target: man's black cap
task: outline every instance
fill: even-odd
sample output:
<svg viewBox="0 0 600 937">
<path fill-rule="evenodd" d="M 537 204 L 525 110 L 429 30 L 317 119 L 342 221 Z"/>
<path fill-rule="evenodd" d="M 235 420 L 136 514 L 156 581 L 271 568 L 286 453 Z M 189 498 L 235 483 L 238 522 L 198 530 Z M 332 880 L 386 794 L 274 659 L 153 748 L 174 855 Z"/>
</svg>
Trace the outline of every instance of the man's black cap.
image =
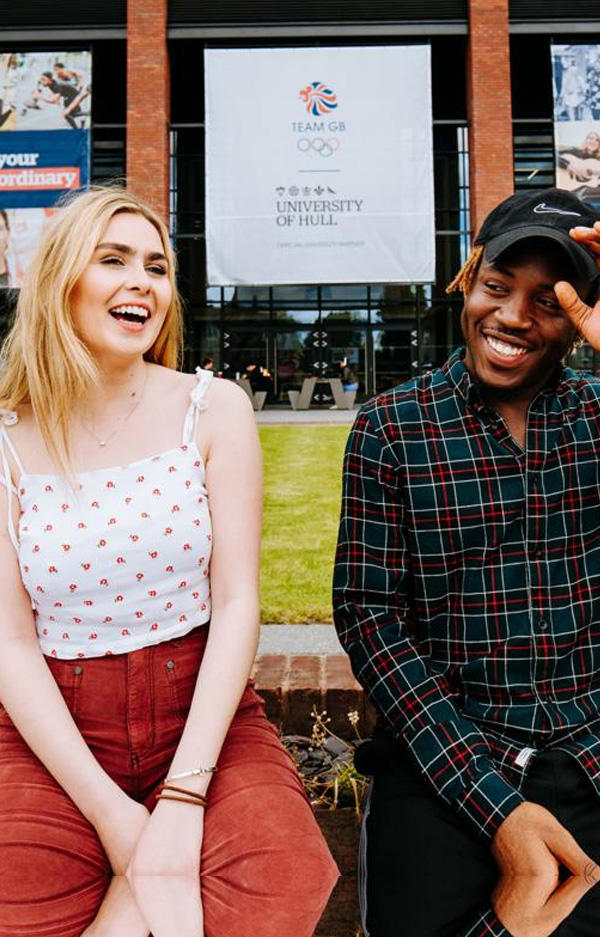
<svg viewBox="0 0 600 937">
<path fill-rule="evenodd" d="M 501 203 L 486 217 L 475 239 L 475 245 L 485 245 L 485 259 L 492 263 L 508 248 L 520 240 L 535 237 L 546 237 L 561 245 L 572 262 L 578 275 L 587 283 L 595 283 L 599 275 L 594 253 L 569 236 L 569 230 L 576 226 L 592 227 L 595 221 L 600 220 L 598 212 L 569 191 L 555 188 L 550 189 L 522 192 L 511 196 Z"/>
</svg>

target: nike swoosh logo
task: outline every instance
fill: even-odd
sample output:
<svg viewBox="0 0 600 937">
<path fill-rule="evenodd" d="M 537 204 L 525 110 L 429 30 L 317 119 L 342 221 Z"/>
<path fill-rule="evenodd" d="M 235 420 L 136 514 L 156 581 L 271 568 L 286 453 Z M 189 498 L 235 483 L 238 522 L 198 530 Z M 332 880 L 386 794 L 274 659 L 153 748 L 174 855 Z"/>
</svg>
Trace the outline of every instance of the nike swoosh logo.
<svg viewBox="0 0 600 937">
<path fill-rule="evenodd" d="M 557 213 L 563 215 L 570 215 L 578 217 L 581 217 L 581 214 L 573 211 L 568 211 L 555 208 L 547 206 L 545 203 L 540 203 L 533 208 L 534 213 Z"/>
</svg>

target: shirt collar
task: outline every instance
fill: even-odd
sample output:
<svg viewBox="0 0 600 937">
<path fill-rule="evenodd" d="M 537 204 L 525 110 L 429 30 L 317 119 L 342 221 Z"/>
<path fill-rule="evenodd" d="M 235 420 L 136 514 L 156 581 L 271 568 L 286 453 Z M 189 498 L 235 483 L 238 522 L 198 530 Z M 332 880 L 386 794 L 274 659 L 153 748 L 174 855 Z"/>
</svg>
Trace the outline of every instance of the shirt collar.
<svg viewBox="0 0 600 937">
<path fill-rule="evenodd" d="M 445 364 L 442 369 L 449 383 L 464 400 L 469 405 L 476 409 L 480 409 L 484 406 L 480 390 L 480 384 L 472 378 L 464 363 L 465 347 L 462 347 L 455 350 Z"/>
<path fill-rule="evenodd" d="M 473 378 L 464 363 L 465 347 L 460 347 L 454 351 L 442 368 L 449 383 L 464 400 L 467 404 L 477 411 L 486 409 L 481 384 Z M 536 394 L 536 400 L 545 399 L 557 394 L 566 389 L 568 374 L 563 367 L 559 366 L 549 378 L 545 387 Z"/>
</svg>

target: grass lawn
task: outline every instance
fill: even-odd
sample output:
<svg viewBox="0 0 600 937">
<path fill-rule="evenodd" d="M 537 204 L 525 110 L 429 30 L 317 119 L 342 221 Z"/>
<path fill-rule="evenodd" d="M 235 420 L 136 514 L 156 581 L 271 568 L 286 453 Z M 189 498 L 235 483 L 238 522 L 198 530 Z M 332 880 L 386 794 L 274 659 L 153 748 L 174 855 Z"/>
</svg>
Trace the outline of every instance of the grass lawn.
<svg viewBox="0 0 600 937">
<path fill-rule="evenodd" d="M 263 449 L 265 473 L 265 509 L 263 537 L 261 591 L 263 622 L 302 623 L 331 621 L 331 581 L 340 507 L 342 457 L 350 427 L 345 425 L 307 426 L 300 425 L 264 426 L 258 428 Z"/>
</svg>

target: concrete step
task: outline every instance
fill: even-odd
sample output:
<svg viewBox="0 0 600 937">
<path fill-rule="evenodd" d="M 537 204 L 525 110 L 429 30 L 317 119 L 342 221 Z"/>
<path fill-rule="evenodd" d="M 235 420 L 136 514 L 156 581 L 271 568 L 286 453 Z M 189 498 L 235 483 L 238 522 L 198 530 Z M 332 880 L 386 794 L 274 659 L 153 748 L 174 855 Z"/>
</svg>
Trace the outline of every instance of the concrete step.
<svg viewBox="0 0 600 937">
<path fill-rule="evenodd" d="M 345 656 L 345 652 L 339 642 L 334 626 L 330 624 L 267 624 L 261 626 L 258 655 L 269 654 L 317 654 L 340 655 Z"/>
</svg>

